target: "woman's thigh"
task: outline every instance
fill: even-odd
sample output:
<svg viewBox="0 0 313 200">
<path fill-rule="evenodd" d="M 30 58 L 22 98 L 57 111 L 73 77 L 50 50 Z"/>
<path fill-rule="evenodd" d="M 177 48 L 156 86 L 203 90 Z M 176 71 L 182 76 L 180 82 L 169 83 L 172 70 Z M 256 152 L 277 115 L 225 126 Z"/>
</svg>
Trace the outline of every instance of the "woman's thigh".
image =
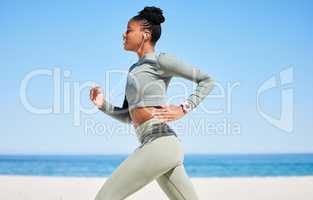
<svg viewBox="0 0 313 200">
<path fill-rule="evenodd" d="M 197 200 L 199 199 L 196 192 L 194 187 L 186 172 L 183 164 L 182 164 L 175 167 L 167 172 L 156 179 L 158 184 L 159 184 L 163 191 L 165 192 L 169 199 L 174 200 Z"/>
<path fill-rule="evenodd" d="M 99 191 L 96 196 L 96 200 L 116 200 L 123 199 L 132 194 L 155 179 L 169 170 L 174 167 L 183 163 L 183 156 L 182 147 L 180 142 L 176 136 L 164 136 L 156 139 L 150 143 L 146 144 L 141 148 L 136 149 L 127 159 L 122 162 L 105 182 Z"/>
</svg>

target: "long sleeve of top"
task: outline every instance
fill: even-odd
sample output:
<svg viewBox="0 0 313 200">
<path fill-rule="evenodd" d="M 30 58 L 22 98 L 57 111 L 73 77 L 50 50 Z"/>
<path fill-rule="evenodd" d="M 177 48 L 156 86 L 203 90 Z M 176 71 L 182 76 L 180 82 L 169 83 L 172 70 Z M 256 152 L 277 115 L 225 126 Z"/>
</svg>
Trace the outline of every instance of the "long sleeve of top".
<svg viewBox="0 0 313 200">
<path fill-rule="evenodd" d="M 214 85 L 213 79 L 208 75 L 204 72 L 202 71 L 198 68 L 190 64 L 184 62 L 178 59 L 173 55 L 166 53 L 160 53 L 158 57 L 158 61 L 160 66 L 160 69 L 171 75 L 181 77 L 197 83 L 197 86 L 193 93 L 189 95 L 187 99 L 184 101 L 186 102 L 191 106 L 191 110 L 198 106 L 211 91 L 213 89 Z"/>
<path fill-rule="evenodd" d="M 126 123 L 131 123 L 131 119 L 128 108 L 128 103 L 126 97 L 125 95 L 123 105 L 122 107 L 118 107 L 111 104 L 107 101 L 105 101 L 105 103 L 103 107 L 99 108 L 99 110 L 100 110 L 107 114 L 113 118 L 121 122 Z"/>
<path fill-rule="evenodd" d="M 186 98 L 185 102 L 189 105 L 191 110 L 198 106 L 211 91 L 213 88 L 213 79 L 203 71 L 192 65 L 184 62 L 178 59 L 173 55 L 166 53 L 161 53 L 157 56 L 155 52 L 146 53 L 146 54 L 138 60 L 138 62 L 131 66 L 128 73 L 124 101 L 122 109 L 113 105 L 106 101 L 104 106 L 101 110 L 112 117 L 124 123 L 131 123 L 131 117 L 128 111 L 136 107 L 155 106 L 166 104 L 167 101 L 166 92 L 170 81 L 173 76 L 181 77 L 197 83 L 196 89 Z"/>
</svg>

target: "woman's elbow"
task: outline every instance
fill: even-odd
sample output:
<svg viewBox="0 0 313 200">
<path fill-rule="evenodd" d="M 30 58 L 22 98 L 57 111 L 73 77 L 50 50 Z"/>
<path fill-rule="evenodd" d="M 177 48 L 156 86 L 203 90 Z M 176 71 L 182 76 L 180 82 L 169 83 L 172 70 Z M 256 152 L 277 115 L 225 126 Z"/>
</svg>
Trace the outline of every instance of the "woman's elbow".
<svg viewBox="0 0 313 200">
<path fill-rule="evenodd" d="M 214 88 L 215 82 L 215 81 L 212 77 L 208 76 L 204 76 L 206 77 L 202 79 L 198 84 L 204 87 L 208 88 L 209 92 L 212 92 L 210 91 Z"/>
</svg>

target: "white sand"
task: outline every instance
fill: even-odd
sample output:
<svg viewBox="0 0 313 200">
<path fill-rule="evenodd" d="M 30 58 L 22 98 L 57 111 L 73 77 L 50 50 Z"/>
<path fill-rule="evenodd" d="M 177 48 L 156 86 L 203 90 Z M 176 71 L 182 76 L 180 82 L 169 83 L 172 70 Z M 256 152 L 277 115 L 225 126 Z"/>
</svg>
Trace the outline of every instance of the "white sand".
<svg viewBox="0 0 313 200">
<path fill-rule="evenodd" d="M 305 177 L 264 177 L 234 178 L 190 178 L 195 186 L 201 200 L 286 200 L 313 200 L 313 176 L 307 176 Z M 50 177 L 28 176 L 0 176 L 0 200 L 92 200 L 106 178 L 102 177 L 93 178 L 87 177 Z M 167 200 L 167 198 L 155 181 L 154 181 L 130 196 L 127 200 Z"/>
</svg>

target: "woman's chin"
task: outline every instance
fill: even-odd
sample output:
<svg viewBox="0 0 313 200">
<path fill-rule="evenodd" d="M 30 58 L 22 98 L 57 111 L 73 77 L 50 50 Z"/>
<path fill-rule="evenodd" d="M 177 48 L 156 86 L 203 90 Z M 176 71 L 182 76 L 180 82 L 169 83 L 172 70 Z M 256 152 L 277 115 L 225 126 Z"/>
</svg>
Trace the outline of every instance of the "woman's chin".
<svg viewBox="0 0 313 200">
<path fill-rule="evenodd" d="M 124 43 L 123 45 L 123 49 L 129 51 L 135 51 L 134 48 L 130 47 L 132 46 L 127 45 L 127 43 Z"/>
<path fill-rule="evenodd" d="M 128 47 L 124 45 L 124 50 L 128 51 L 132 51 L 133 50 Z"/>
</svg>

